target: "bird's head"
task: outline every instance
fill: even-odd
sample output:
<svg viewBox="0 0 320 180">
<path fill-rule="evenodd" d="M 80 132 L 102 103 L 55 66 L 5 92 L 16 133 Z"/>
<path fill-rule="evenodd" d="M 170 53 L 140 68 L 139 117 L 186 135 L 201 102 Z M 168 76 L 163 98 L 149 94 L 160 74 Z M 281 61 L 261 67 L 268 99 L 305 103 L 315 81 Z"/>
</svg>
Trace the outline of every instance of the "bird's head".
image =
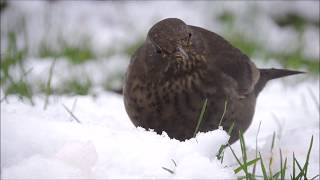
<svg viewBox="0 0 320 180">
<path fill-rule="evenodd" d="M 181 20 L 176 18 L 167 18 L 157 23 L 152 27 L 148 33 L 147 42 L 150 44 L 155 55 L 167 60 L 171 60 L 184 61 L 190 59 L 189 54 L 192 43 L 192 35 L 191 28 L 189 28 L 187 24 Z"/>
<path fill-rule="evenodd" d="M 152 56 L 150 64 L 150 70 L 157 74 L 167 77 L 174 75 L 184 74 L 186 72 L 191 73 L 196 71 L 200 69 L 197 67 L 203 66 L 205 61 L 204 57 L 200 51 L 203 49 L 201 38 L 197 37 L 197 34 L 193 32 L 191 27 L 181 20 L 176 18 L 167 18 L 155 24 L 149 31 L 147 37 L 146 42 L 148 49 L 148 56 Z"/>
</svg>

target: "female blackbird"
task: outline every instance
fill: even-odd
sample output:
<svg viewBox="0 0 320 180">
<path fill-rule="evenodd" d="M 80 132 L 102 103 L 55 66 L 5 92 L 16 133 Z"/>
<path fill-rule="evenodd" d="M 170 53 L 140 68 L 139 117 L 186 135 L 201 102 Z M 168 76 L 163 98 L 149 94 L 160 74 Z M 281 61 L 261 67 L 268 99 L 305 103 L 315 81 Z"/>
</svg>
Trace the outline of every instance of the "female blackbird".
<svg viewBox="0 0 320 180">
<path fill-rule="evenodd" d="M 181 140 L 192 138 L 198 122 L 198 118 L 204 102 L 207 98 L 207 108 L 198 130 L 204 133 L 218 128 L 220 120 L 224 129 L 228 129 L 234 122 L 234 127 L 229 142 L 232 143 L 239 139 L 239 130 L 245 131 L 251 123 L 254 113 L 257 96 L 264 87 L 268 80 L 285 76 L 296 74 L 301 72 L 282 69 L 258 69 L 250 59 L 238 49 L 234 47 L 219 35 L 202 28 L 185 24 L 181 19 L 169 18 L 156 23 L 149 31 L 146 39 L 142 46 L 134 53 L 127 71 L 123 91 L 126 111 L 134 125 L 153 130 L 160 134 L 165 131 L 169 137 Z"/>
</svg>

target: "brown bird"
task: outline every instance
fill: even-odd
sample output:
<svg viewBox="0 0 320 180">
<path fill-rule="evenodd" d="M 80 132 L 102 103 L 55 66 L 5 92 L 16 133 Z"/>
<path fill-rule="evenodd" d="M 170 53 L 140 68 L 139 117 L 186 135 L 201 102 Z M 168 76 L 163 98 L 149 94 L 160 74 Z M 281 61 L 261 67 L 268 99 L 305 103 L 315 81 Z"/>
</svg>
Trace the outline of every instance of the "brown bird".
<svg viewBox="0 0 320 180">
<path fill-rule="evenodd" d="M 149 31 L 146 39 L 142 46 L 134 53 L 127 71 L 123 91 L 126 111 L 134 125 L 153 130 L 160 134 L 165 131 L 169 137 L 181 140 L 192 138 L 197 126 L 199 115 L 206 98 L 207 100 L 207 109 L 198 131 L 205 132 L 217 129 L 222 116 L 222 127 L 227 130 L 234 123 L 233 131 L 229 142 L 232 143 L 239 139 L 239 130 L 245 131 L 251 123 L 254 113 L 257 96 L 269 80 L 302 72 L 280 69 L 258 69 L 248 57 L 220 36 L 202 28 L 185 24 L 181 19 L 169 18 L 156 23 Z"/>
</svg>

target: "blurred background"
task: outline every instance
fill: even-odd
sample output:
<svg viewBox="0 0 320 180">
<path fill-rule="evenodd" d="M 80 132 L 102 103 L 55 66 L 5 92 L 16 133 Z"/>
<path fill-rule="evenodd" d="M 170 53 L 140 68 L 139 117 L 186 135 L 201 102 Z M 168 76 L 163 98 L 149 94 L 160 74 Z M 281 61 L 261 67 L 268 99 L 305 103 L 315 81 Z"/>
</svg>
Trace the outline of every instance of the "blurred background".
<svg viewBox="0 0 320 180">
<path fill-rule="evenodd" d="M 145 1 L 141 2 L 129 1 L 114 2 L 110 1 L 61 1 L 57 0 L 39 1 L 13 1 L 1 0 L 1 101 L 9 94 L 16 95 L 32 104 L 34 95 L 46 97 L 51 94 L 60 95 L 96 95 L 102 91 L 109 90 L 116 91 L 121 89 L 123 77 L 131 56 L 144 40 L 148 31 L 152 25 L 158 21 L 168 17 L 176 17 L 182 19 L 188 24 L 203 27 L 222 36 L 249 56 L 260 67 L 282 67 L 307 71 L 310 75 L 303 77 L 319 81 L 319 1 L 282 1 L 268 2 L 234 1 L 225 2 L 219 1 L 186 2 L 178 1 Z"/>
</svg>

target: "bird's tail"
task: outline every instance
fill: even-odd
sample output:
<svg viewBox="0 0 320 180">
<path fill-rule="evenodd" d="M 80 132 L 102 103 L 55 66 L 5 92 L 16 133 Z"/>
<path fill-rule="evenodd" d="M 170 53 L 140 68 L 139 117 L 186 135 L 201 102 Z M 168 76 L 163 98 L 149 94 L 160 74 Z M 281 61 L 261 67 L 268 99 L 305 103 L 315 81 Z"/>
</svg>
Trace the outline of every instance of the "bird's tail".
<svg viewBox="0 0 320 180">
<path fill-rule="evenodd" d="M 276 69 L 273 68 L 269 69 L 259 69 L 260 73 L 260 77 L 255 87 L 255 91 L 256 97 L 264 87 L 265 85 L 269 80 L 283 77 L 298 74 L 305 73 L 305 72 L 289 70 L 285 69 Z"/>
<path fill-rule="evenodd" d="M 297 74 L 303 73 L 305 72 L 297 71 L 290 70 L 284 69 L 276 69 L 273 68 L 269 69 L 259 69 L 260 71 L 260 77 L 265 77 L 267 81 L 273 79 L 280 78 L 286 76 Z"/>
</svg>

